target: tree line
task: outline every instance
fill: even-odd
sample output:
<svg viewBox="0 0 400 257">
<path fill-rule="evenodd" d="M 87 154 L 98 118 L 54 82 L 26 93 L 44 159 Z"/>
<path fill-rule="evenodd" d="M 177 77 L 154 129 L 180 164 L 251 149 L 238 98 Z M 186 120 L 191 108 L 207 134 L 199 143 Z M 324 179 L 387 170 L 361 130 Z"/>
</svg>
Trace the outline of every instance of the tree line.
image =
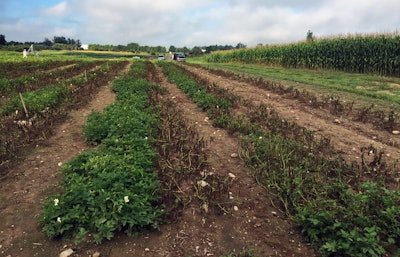
<svg viewBox="0 0 400 257">
<path fill-rule="evenodd" d="M 198 46 L 192 48 L 184 47 L 178 47 L 171 45 L 168 49 L 164 46 L 142 46 L 138 43 L 131 42 L 126 45 L 114 45 L 88 44 L 88 50 L 105 51 L 124 51 L 136 53 L 160 54 L 168 52 L 182 52 L 194 56 L 221 50 L 228 50 L 246 48 L 246 45 L 239 43 L 235 46 L 229 45 L 220 45 Z M 56 50 L 83 50 L 81 42 L 79 39 L 74 39 L 61 36 L 54 36 L 52 40 L 45 38 L 43 42 L 26 42 L 6 41 L 6 36 L 0 33 L 0 50 L 10 50 L 21 51 L 25 48 L 29 48 L 30 45 L 34 44 L 36 50 L 45 50 L 49 49 Z"/>
<path fill-rule="evenodd" d="M 35 47 L 35 50 L 46 50 L 50 49 L 55 50 L 77 50 L 81 49 L 81 41 L 78 39 L 67 38 L 63 36 L 54 36 L 52 40 L 45 38 L 44 41 L 40 42 L 27 41 L 25 42 L 11 41 L 7 41 L 5 35 L 0 34 L 0 49 L 13 51 L 13 50 L 17 51 L 21 51 L 25 48 L 29 48 L 32 43 Z"/>
<path fill-rule="evenodd" d="M 220 45 L 200 46 L 196 46 L 192 48 L 184 47 L 178 47 L 171 45 L 168 49 L 163 46 L 142 46 L 137 43 L 130 43 L 126 45 L 111 45 L 89 44 L 88 47 L 89 50 L 104 51 L 124 51 L 138 53 L 146 53 L 154 55 L 158 54 L 162 54 L 168 52 L 181 52 L 195 56 L 200 55 L 207 52 L 211 52 L 221 50 L 229 50 L 233 49 L 246 48 L 246 45 L 239 43 L 235 47 L 231 45 Z"/>
</svg>

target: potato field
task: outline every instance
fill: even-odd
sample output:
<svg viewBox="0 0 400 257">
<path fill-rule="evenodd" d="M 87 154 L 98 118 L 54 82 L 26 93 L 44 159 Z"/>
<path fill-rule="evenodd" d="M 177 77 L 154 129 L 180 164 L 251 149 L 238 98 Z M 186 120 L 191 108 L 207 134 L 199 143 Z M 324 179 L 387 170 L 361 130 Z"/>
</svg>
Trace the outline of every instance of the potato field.
<svg viewBox="0 0 400 257">
<path fill-rule="evenodd" d="M 2 97 L 0 110 L 1 120 L 1 144 L 0 155 L 2 162 L 2 166 L 7 166 L 7 160 L 13 157 L 25 147 L 42 138 L 46 138 L 51 131 L 52 124 L 64 116 L 69 109 L 77 108 L 88 101 L 95 90 L 97 84 L 106 83 L 119 71 L 125 67 L 128 63 L 121 61 L 87 60 L 52 60 L 48 61 L 40 59 L 32 61 L 6 61 L 0 63 L 1 84 L 0 89 Z"/>
<path fill-rule="evenodd" d="M 345 73 L 350 71 L 323 70 L 329 66 L 311 70 L 262 64 L 224 63 L 221 53 L 180 63 L 164 60 L 138 60 L 125 55 L 70 53 L 61 54 L 48 51 L 38 57 L 23 58 L 15 53 L 5 53 L 0 62 L 0 198 L 0 252 L 2 256 L 56 256 L 67 253 L 71 256 L 248 256 L 400 256 L 400 226 L 399 161 L 400 155 L 399 114 L 400 80 L 395 66 L 382 73 L 388 76 Z"/>
</svg>

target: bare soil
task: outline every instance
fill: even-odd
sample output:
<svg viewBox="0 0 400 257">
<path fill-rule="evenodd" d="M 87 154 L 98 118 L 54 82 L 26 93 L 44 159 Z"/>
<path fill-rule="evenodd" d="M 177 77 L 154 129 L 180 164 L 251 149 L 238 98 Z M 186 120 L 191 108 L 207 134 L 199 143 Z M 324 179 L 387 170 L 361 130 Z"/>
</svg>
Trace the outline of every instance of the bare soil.
<svg viewBox="0 0 400 257">
<path fill-rule="evenodd" d="M 104 85 L 93 99 L 87 106 L 71 112 L 62 124 L 57 125 L 53 136 L 42 142 L 34 149 L 19 160 L 0 181 L 0 256 L 58 256 L 60 252 L 68 248 L 74 249 L 73 256 L 92 256 L 95 252 L 105 256 L 219 256 L 233 251 L 237 253 L 245 249 L 253 249 L 254 256 L 316 256 L 313 250 L 301 237 L 298 228 L 280 212 L 272 207 L 267 192 L 254 181 L 241 159 L 231 155 L 238 152 L 238 140 L 223 130 L 213 127 L 207 116 L 174 85 L 168 83 L 160 72 L 159 77 L 162 86 L 167 88 L 168 96 L 177 103 L 190 123 L 197 127 L 198 133 L 210 142 L 207 147 L 209 165 L 215 172 L 226 175 L 231 172 L 235 177 L 230 187 L 231 195 L 237 209 L 228 210 L 226 214 L 205 213 L 200 210 L 200 206 L 191 205 L 184 212 L 179 220 L 161 226 L 159 231 L 149 231 L 136 237 L 129 237 L 122 233 L 100 245 L 86 244 L 76 245 L 68 241 L 47 239 L 41 231 L 38 221 L 43 202 L 47 196 L 60 189 L 56 186 L 62 177 L 58 173 L 59 165 L 70 160 L 80 152 L 92 148 L 86 144 L 82 132 L 82 128 L 89 113 L 93 110 L 100 111 L 115 101 L 115 95 L 110 89 L 110 84 Z M 356 160 L 360 157 L 359 147 L 372 144 L 378 148 L 385 150 L 385 154 L 390 162 L 400 159 L 399 149 L 385 144 L 388 138 L 399 143 L 399 137 L 383 131 L 377 131 L 369 124 L 361 124 L 339 117 L 340 123 L 326 111 L 312 109 L 298 102 L 244 83 L 214 75 L 200 68 L 185 67 L 191 71 L 243 97 L 251 98 L 255 101 L 272 104 L 284 119 L 294 120 L 300 125 L 324 135 L 329 136 L 336 149 L 342 151 L 346 158 Z"/>
</svg>

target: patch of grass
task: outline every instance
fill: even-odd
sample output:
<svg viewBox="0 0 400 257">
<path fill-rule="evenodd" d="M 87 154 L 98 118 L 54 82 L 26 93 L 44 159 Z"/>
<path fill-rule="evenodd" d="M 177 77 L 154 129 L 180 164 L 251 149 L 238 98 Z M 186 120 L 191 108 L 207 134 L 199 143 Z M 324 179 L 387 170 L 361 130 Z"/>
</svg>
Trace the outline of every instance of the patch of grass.
<svg viewBox="0 0 400 257">
<path fill-rule="evenodd" d="M 361 106 L 372 102 L 376 105 L 394 107 L 399 113 L 400 109 L 400 78 L 342 72 L 340 71 L 285 68 L 281 67 L 255 64 L 219 63 L 207 63 L 196 60 L 193 63 L 199 64 L 208 68 L 226 70 L 237 74 L 255 76 L 273 80 L 284 81 L 289 86 L 293 86 L 297 88 L 311 90 L 319 94 L 339 95 L 344 100 L 357 100 Z"/>
</svg>

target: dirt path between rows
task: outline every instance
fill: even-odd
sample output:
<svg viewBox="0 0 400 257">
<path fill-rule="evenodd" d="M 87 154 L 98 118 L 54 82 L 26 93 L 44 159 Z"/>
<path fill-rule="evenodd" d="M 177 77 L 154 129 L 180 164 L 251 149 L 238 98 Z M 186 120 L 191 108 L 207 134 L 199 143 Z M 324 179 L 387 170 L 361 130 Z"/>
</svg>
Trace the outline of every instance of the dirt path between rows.
<svg viewBox="0 0 400 257">
<path fill-rule="evenodd" d="M 103 256 L 219 256 L 232 251 L 238 252 L 244 249 L 254 249 L 254 256 L 316 256 L 310 246 L 304 243 L 297 228 L 278 211 L 271 206 L 267 193 L 255 183 L 240 158 L 232 158 L 231 154 L 238 152 L 237 139 L 229 135 L 224 131 L 213 127 L 204 113 L 178 89 L 167 81 L 159 71 L 158 77 L 161 85 L 167 88 L 167 96 L 176 102 L 186 118 L 209 143 L 207 147 L 209 166 L 216 172 L 222 175 L 232 173 L 235 177 L 230 187 L 232 202 L 237 208 L 230 210 L 225 214 L 203 213 L 198 206 L 190 206 L 178 221 L 161 226 L 160 231 L 144 233 L 135 238 L 120 233 L 112 240 L 99 245 L 86 244 L 77 246 L 68 241 L 48 240 L 42 232 L 38 222 L 43 200 L 50 194 L 58 190 L 57 184 L 61 177 L 58 173 L 59 165 L 70 160 L 80 152 L 89 149 L 82 135 L 82 128 L 88 114 L 93 110 L 101 110 L 115 101 L 115 95 L 110 89 L 110 85 L 105 85 L 86 107 L 71 112 L 65 122 L 56 127 L 54 135 L 38 146 L 1 179 L 0 198 L 0 256 L 30 256 L 56 256 L 67 248 L 72 248 L 76 251 L 72 256 L 92 256 L 96 251 Z M 344 120 L 339 124 L 334 124 L 334 118 L 325 113 L 301 106 L 297 102 L 243 83 L 219 77 L 197 68 L 188 67 L 191 71 L 201 75 L 221 86 L 231 89 L 236 93 L 260 102 L 267 101 L 275 106 L 285 119 L 293 119 L 310 129 L 332 136 L 334 144 L 345 153 L 355 158 L 359 155 L 357 149 L 361 146 L 372 143 L 386 149 L 385 153 L 392 159 L 399 158 L 399 149 L 389 147 L 379 142 L 379 138 L 390 135 L 382 134 L 359 124 L 348 125 L 350 121 Z"/>
</svg>

